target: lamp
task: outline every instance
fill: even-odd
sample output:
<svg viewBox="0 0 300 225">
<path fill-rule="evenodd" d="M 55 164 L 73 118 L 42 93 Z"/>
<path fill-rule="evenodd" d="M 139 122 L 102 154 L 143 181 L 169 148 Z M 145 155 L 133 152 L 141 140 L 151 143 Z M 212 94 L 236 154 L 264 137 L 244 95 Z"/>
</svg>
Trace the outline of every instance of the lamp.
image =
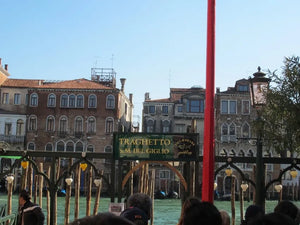
<svg viewBox="0 0 300 225">
<path fill-rule="evenodd" d="M 101 183 L 101 179 L 97 178 L 99 179 L 94 179 L 94 182 L 97 187 L 99 187 Z"/>
<path fill-rule="evenodd" d="M 71 184 L 73 181 L 74 180 L 70 177 L 69 177 L 65 179 L 65 181 L 68 185 L 72 185 Z"/>
<path fill-rule="evenodd" d="M 265 77 L 266 74 L 262 72 L 260 67 L 258 67 L 258 71 L 253 74 L 254 78 L 249 77 L 249 83 L 251 103 L 254 108 L 257 109 L 257 131 L 256 146 L 257 150 L 256 155 L 256 159 L 255 190 L 256 194 L 255 197 L 255 201 L 257 205 L 263 208 L 265 204 L 265 176 L 265 172 L 262 152 L 263 152 L 262 138 L 263 134 L 263 121 L 260 115 L 261 114 L 260 110 L 266 103 L 266 93 L 269 87 L 269 83 L 271 79 Z"/>
<path fill-rule="evenodd" d="M 85 171 L 87 167 L 87 163 L 80 163 L 80 168 L 83 170 L 81 171 Z"/>
<path fill-rule="evenodd" d="M 231 176 L 232 175 L 232 171 L 231 167 L 227 167 L 225 170 L 225 172 L 227 176 Z"/>
<path fill-rule="evenodd" d="M 243 183 L 242 182 L 241 187 L 244 193 L 248 188 L 248 184 L 247 183 Z"/>
<path fill-rule="evenodd" d="M 294 168 L 290 170 L 290 174 L 293 179 L 297 177 L 298 173 L 297 170 L 295 170 Z"/>
<path fill-rule="evenodd" d="M 6 178 L 6 181 L 9 183 L 7 184 L 11 184 L 14 180 L 14 176 L 12 175 L 8 175 Z"/>
<path fill-rule="evenodd" d="M 278 184 L 274 186 L 275 190 L 278 192 L 280 192 L 282 189 L 282 185 L 280 184 Z"/>
<path fill-rule="evenodd" d="M 21 161 L 21 167 L 22 165 L 23 169 L 26 169 L 28 167 L 29 163 L 29 161 Z"/>
</svg>

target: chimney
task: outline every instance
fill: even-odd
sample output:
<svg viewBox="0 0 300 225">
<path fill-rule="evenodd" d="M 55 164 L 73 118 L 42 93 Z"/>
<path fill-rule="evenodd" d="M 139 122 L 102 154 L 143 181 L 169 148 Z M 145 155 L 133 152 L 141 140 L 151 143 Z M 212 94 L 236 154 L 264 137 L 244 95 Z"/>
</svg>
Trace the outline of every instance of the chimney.
<svg viewBox="0 0 300 225">
<path fill-rule="evenodd" d="M 8 71 L 8 64 L 5 64 L 5 70 Z"/>
<path fill-rule="evenodd" d="M 145 99 L 143 100 L 147 101 L 145 100 L 150 100 L 150 96 L 149 92 L 146 92 L 145 95 Z"/>
<path fill-rule="evenodd" d="M 216 93 L 220 93 L 220 87 L 217 87 L 216 89 Z"/>
<path fill-rule="evenodd" d="M 134 102 L 133 101 L 133 94 L 131 93 L 130 92 L 129 97 L 130 103 Z"/>
<path fill-rule="evenodd" d="M 126 79 L 124 78 L 120 78 L 121 86 L 121 91 L 124 92 L 124 87 Z"/>
<path fill-rule="evenodd" d="M 1 65 L 2 57 L 1 59 L 0 57 L 0 67 Z"/>
</svg>

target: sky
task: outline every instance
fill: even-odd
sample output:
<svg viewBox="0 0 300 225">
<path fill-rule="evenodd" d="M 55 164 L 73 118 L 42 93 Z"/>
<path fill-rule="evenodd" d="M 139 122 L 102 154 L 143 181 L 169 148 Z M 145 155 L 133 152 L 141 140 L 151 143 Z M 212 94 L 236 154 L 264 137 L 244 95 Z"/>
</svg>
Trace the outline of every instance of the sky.
<svg viewBox="0 0 300 225">
<path fill-rule="evenodd" d="M 134 115 L 141 116 L 145 92 L 149 92 L 151 99 L 169 98 L 169 88 L 189 88 L 196 85 L 205 88 L 206 80 L 206 41 L 207 19 L 207 0 L 65 0 L 0 0 L 1 23 L 0 38 L 0 58 L 2 58 L 2 65 L 7 64 L 11 79 L 25 79 L 68 80 L 83 78 L 91 79 L 91 68 L 114 68 L 117 74 L 117 87 L 120 88 L 119 78 L 126 78 L 125 89 L 126 95 L 133 94 L 134 107 Z M 215 66 L 215 87 L 219 87 L 223 91 L 235 85 L 235 81 L 243 78 L 247 78 L 257 71 L 259 65 L 263 71 L 271 70 L 280 72 L 285 57 L 300 56 L 300 0 L 216 0 L 216 33 Z"/>
</svg>

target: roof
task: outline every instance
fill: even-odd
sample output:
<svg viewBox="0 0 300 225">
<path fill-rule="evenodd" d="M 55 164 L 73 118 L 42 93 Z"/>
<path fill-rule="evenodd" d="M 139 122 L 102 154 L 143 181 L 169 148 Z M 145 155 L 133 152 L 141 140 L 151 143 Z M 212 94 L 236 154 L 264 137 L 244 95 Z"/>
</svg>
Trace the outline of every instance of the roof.
<svg viewBox="0 0 300 225">
<path fill-rule="evenodd" d="M 19 79 L 7 79 L 2 85 L 2 87 L 19 87 L 36 88 L 40 88 L 47 89 L 45 88 L 62 89 L 113 89 L 113 88 L 105 86 L 99 83 L 85 79 L 81 78 L 83 79 L 79 79 L 64 81 L 51 83 L 47 83 L 43 80 L 39 80 Z"/>
<path fill-rule="evenodd" d="M 167 103 L 171 103 L 171 102 L 170 98 L 166 98 L 162 99 L 156 99 L 152 100 L 148 99 L 150 100 L 145 100 L 145 102 L 156 102 Z"/>
</svg>

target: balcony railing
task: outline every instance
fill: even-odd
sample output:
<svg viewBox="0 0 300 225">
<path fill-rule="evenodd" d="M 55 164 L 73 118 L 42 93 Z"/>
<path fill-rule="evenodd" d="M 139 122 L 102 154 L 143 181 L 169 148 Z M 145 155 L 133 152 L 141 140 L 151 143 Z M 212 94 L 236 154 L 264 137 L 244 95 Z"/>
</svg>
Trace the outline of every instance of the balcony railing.
<svg viewBox="0 0 300 225">
<path fill-rule="evenodd" d="M 3 141 L 7 143 L 12 144 L 24 143 L 25 137 L 25 136 L 9 135 L 2 135 L 4 134 L 0 135 L 0 141 Z"/>
</svg>

